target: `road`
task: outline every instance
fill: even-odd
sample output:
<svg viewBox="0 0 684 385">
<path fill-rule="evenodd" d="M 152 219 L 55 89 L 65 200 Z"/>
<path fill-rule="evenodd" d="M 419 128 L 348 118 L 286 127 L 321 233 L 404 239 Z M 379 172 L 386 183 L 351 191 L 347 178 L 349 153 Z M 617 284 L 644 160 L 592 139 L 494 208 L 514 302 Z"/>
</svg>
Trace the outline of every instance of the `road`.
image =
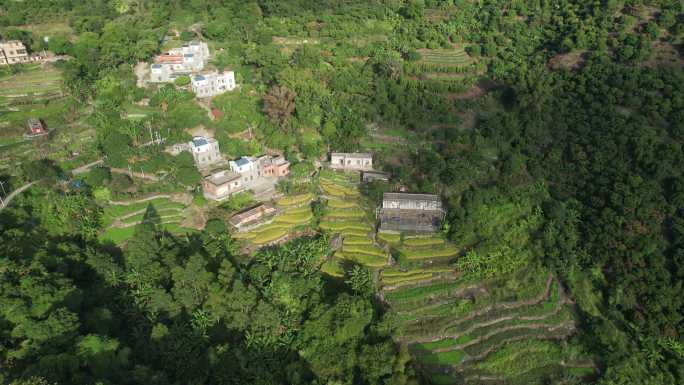
<svg viewBox="0 0 684 385">
<path fill-rule="evenodd" d="M 71 171 L 73 175 L 76 175 L 87 172 L 92 167 L 103 163 L 103 162 L 102 158 L 98 160 L 93 162 L 79 167 L 74 169 Z"/>
<path fill-rule="evenodd" d="M 0 205 L 0 211 L 1 211 L 10 204 L 12 200 L 19 194 L 32 186 L 38 182 L 39 181 L 35 181 L 26 184 L 20 187 L 13 191 L 3 199 L 3 203 L 1 204 Z"/>
</svg>

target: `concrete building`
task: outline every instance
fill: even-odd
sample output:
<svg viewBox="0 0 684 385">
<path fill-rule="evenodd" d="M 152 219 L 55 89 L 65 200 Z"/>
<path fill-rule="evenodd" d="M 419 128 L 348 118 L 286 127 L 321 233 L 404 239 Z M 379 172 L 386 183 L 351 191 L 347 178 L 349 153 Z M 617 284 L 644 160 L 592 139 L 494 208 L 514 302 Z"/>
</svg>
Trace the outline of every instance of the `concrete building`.
<svg viewBox="0 0 684 385">
<path fill-rule="evenodd" d="M 277 211 L 274 207 L 266 204 L 259 204 L 259 205 L 246 209 L 230 218 L 230 224 L 240 231 L 246 231 L 254 226 L 258 222 L 263 222 L 262 220 L 267 217 L 274 215 Z"/>
<path fill-rule="evenodd" d="M 366 153 L 331 153 L 330 162 L 331 168 L 352 171 L 369 171 L 373 169 L 372 158 L 372 154 Z"/>
<path fill-rule="evenodd" d="M 9 65 L 14 64 L 25 63 L 31 61 L 31 59 L 25 46 L 21 41 L 13 40 L 10 41 L 0 42 L 0 65 Z"/>
<path fill-rule="evenodd" d="M 194 137 L 193 140 L 189 143 L 189 147 L 196 165 L 198 169 L 202 169 L 214 164 L 221 162 L 223 159 L 219 149 L 219 145 L 217 140 L 212 138 Z"/>
<path fill-rule="evenodd" d="M 283 177 L 289 175 L 289 169 L 290 163 L 282 156 L 273 157 L 267 155 L 257 158 L 257 172 L 258 176 L 271 177 Z"/>
<path fill-rule="evenodd" d="M 362 174 L 362 178 L 363 182 L 384 181 L 389 181 L 390 176 L 388 173 L 377 171 L 364 171 Z"/>
<path fill-rule="evenodd" d="M 234 193 L 244 190 L 244 186 L 241 180 L 241 176 L 231 170 L 225 169 L 213 172 L 204 178 L 202 184 L 204 197 L 211 200 L 221 201 L 229 197 Z"/>
<path fill-rule="evenodd" d="M 234 71 L 225 71 L 223 72 L 213 72 L 206 74 L 200 74 L 192 76 L 192 84 L 191 82 L 192 89 L 196 96 L 201 98 L 214 96 L 225 93 L 225 92 L 234 90 L 236 87 Z"/>
<path fill-rule="evenodd" d="M 184 44 L 181 48 L 176 48 L 155 57 L 155 61 L 150 68 L 150 81 L 155 83 L 172 82 L 179 76 L 187 76 L 200 71 L 206 66 L 210 57 L 208 46 L 205 42 L 198 42 L 194 41 L 188 44 Z"/>
<path fill-rule="evenodd" d="M 262 178 L 278 178 L 286 176 L 289 174 L 289 162 L 287 162 L 283 156 L 272 157 L 268 155 L 257 157 L 242 157 L 234 161 L 230 161 L 229 163 L 231 170 L 242 175 L 244 184 L 249 184 Z"/>
<path fill-rule="evenodd" d="M 383 203 L 377 214 L 380 222 L 380 231 L 404 231 L 427 232 L 434 232 L 440 229 L 442 219 L 444 218 L 444 213 L 441 200 L 437 195 L 429 194 L 385 193 L 383 196 Z"/>
</svg>

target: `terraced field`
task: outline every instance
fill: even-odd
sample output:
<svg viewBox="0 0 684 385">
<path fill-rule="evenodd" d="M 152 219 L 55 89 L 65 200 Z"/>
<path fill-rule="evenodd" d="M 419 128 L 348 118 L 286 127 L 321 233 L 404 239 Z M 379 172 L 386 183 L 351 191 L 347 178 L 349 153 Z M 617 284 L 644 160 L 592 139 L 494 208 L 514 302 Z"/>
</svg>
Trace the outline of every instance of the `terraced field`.
<svg viewBox="0 0 684 385">
<path fill-rule="evenodd" d="M 196 231 L 197 230 L 182 227 L 181 223 L 186 217 L 186 213 L 187 205 L 170 199 L 166 197 L 159 197 L 152 199 L 112 203 L 104 207 L 103 218 L 103 225 L 106 229 L 100 236 L 101 240 L 111 241 L 117 244 L 121 244 L 134 235 L 135 225 L 144 222 L 147 211 L 150 206 L 155 210 L 157 218 L 153 220 L 158 223 L 160 227 L 169 232 L 176 233 L 183 233 Z"/>
<path fill-rule="evenodd" d="M 383 270 L 380 275 L 383 296 L 400 323 L 399 340 L 408 345 L 419 367 L 434 384 L 516 384 L 541 383 L 547 379 L 561 376 L 565 378 L 586 376 L 594 373 L 593 361 L 558 343 L 570 337 L 575 329 L 575 317 L 571 302 L 551 274 L 535 279 L 533 286 L 524 291 L 529 296 L 511 301 L 500 301 L 484 284 L 469 284 L 460 280 L 459 273 L 449 266 L 424 265 L 403 269 L 394 267 Z M 407 242 L 414 245 L 438 245 L 438 240 L 422 239 Z M 405 247 L 406 238 L 400 247 Z"/>
<path fill-rule="evenodd" d="M 374 230 L 373 218 L 369 214 L 371 210 L 365 207 L 361 201 L 358 189 L 358 174 L 350 174 L 326 170 L 320 174 L 319 183 L 321 193 L 326 202 L 326 210 L 319 224 L 321 230 L 334 234 L 339 234 L 343 239 L 341 247 L 336 251 L 334 257 L 323 266 L 325 271 L 339 274 L 345 261 L 360 264 L 370 268 L 379 268 L 384 266 L 388 263 L 389 255 L 385 249 L 376 243 L 373 238 Z"/>
<path fill-rule="evenodd" d="M 278 214 L 274 217 L 270 223 L 264 224 L 249 231 L 241 233 L 237 233 L 232 236 L 235 238 L 245 241 L 247 245 L 258 247 L 271 244 L 285 238 L 298 229 L 306 227 L 311 223 L 313 216 L 310 205 L 314 198 L 313 194 L 307 193 L 296 195 L 288 196 L 281 198 L 276 201 L 276 205 L 279 210 Z"/>
</svg>

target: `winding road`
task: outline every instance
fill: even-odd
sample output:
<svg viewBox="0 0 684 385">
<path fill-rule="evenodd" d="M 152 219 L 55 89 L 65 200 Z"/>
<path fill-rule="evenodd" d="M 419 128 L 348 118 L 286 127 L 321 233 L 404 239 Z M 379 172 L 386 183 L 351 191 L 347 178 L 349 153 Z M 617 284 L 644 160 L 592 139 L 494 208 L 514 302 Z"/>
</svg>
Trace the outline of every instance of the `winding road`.
<svg viewBox="0 0 684 385">
<path fill-rule="evenodd" d="M 22 186 L 13 191 L 3 199 L 2 204 L 0 204 L 0 211 L 1 211 L 10 204 L 13 199 L 19 194 L 32 186 L 38 182 L 39 181 L 33 181 Z"/>
</svg>

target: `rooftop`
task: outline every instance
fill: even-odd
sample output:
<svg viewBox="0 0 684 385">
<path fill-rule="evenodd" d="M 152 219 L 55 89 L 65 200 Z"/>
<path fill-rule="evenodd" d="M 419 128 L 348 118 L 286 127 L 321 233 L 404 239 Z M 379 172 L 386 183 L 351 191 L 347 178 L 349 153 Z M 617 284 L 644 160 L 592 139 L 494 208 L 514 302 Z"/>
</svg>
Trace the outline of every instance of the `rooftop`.
<svg viewBox="0 0 684 385">
<path fill-rule="evenodd" d="M 208 143 L 207 139 L 203 137 L 196 137 L 192 139 L 192 141 L 193 145 L 197 147 L 205 145 L 209 144 Z"/>
<path fill-rule="evenodd" d="M 256 214 L 262 213 L 263 214 L 274 212 L 276 210 L 272 206 L 263 204 L 257 204 L 259 205 L 244 210 L 238 213 L 231 217 L 230 223 L 236 226 L 246 219 L 247 219 Z"/>
<path fill-rule="evenodd" d="M 402 200 L 425 201 L 434 201 L 441 202 L 440 196 L 433 194 L 423 194 L 401 193 L 383 193 L 383 200 Z"/>
<path fill-rule="evenodd" d="M 196 75 L 193 80 L 196 81 L 204 81 L 206 79 L 205 76 L 201 75 Z"/>
<path fill-rule="evenodd" d="M 368 153 L 340 153 L 334 152 L 330 154 L 332 155 L 330 156 L 341 156 L 355 158 L 372 158 L 372 154 Z"/>
<path fill-rule="evenodd" d="M 239 174 L 229 170 L 223 170 L 212 174 L 205 178 L 205 180 L 213 184 L 218 186 L 241 178 Z"/>
<path fill-rule="evenodd" d="M 160 68 L 163 66 L 160 64 L 154 64 L 150 67 L 157 69 L 155 68 Z"/>
<path fill-rule="evenodd" d="M 250 163 L 250 161 L 249 159 L 245 157 L 241 157 L 235 161 L 235 164 L 238 166 L 242 166 L 246 165 Z"/>
</svg>

